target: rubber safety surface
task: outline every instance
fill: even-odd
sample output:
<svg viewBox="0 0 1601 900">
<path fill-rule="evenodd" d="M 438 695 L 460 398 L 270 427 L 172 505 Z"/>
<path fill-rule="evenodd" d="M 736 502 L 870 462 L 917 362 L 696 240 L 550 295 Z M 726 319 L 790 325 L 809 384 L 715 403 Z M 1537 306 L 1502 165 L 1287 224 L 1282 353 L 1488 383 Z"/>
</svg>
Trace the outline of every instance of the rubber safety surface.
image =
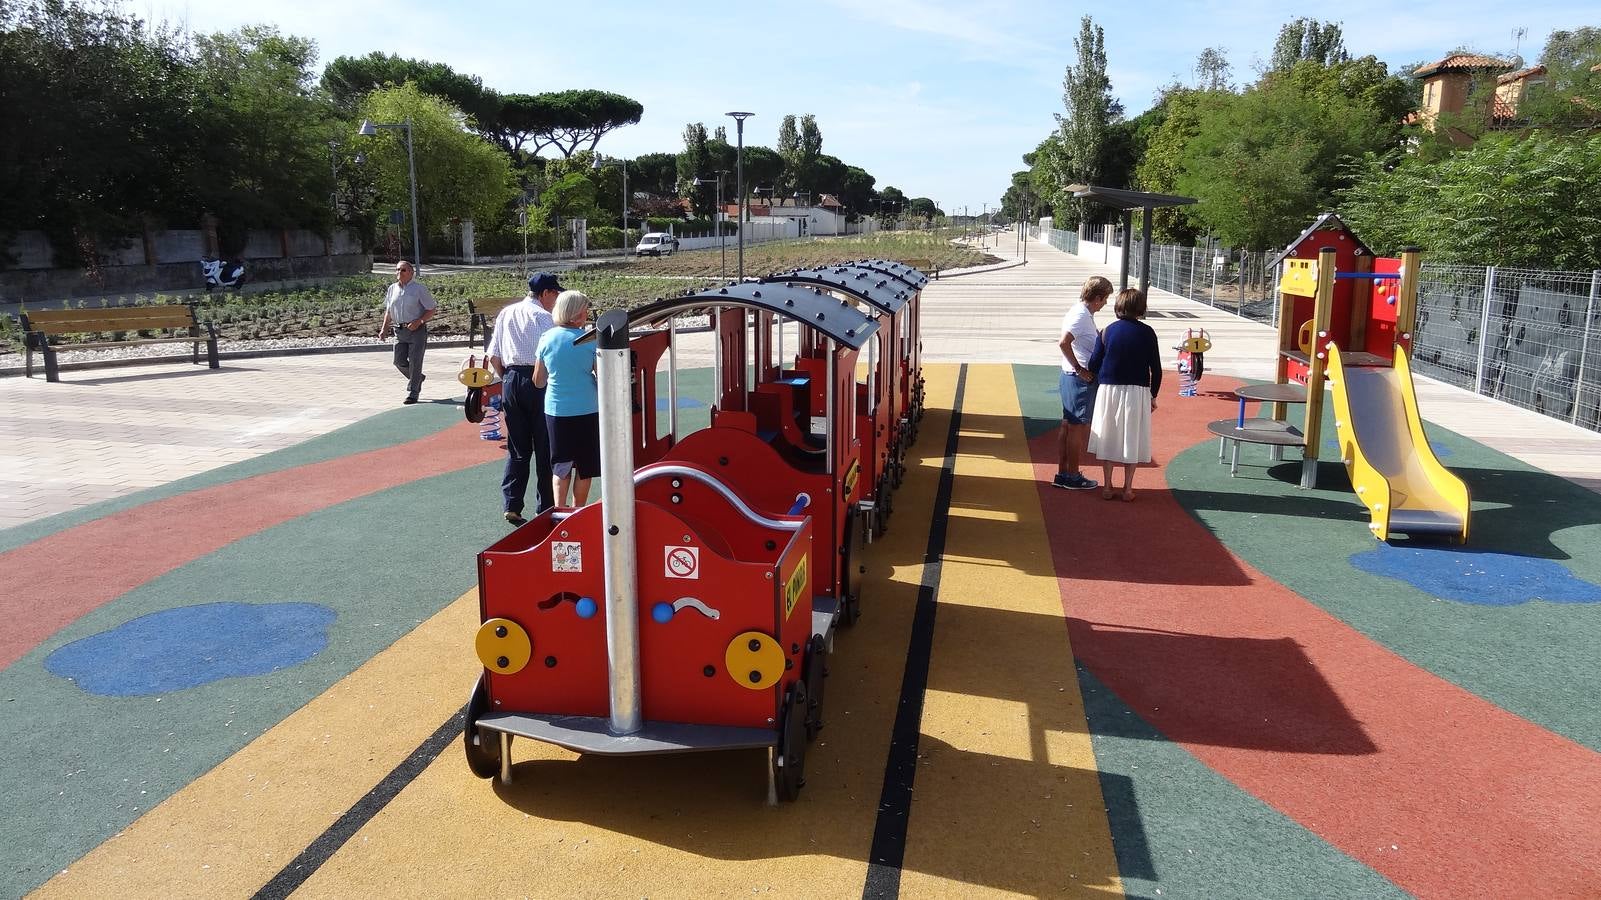
<svg viewBox="0 0 1601 900">
<path fill-rule="evenodd" d="M 1483 502 L 1480 550 L 1561 566 L 1566 579 L 1501 580 L 1499 604 L 1443 599 L 1452 573 L 1521 571 L 1498 557 L 1406 560 L 1446 575 L 1422 584 L 1388 574 L 1334 469 L 1317 492 L 1299 492 L 1266 460 L 1230 480 L 1201 426 L 1233 411 L 1222 397 L 1162 398 L 1156 463 L 1140 471 L 1133 504 L 1055 488 L 1055 369 L 977 365 L 928 369 L 928 409 L 887 534 L 867 548 L 862 621 L 837 637 L 820 736 L 806 756 L 807 784 L 798 803 L 766 807 L 765 754 L 751 752 L 629 759 L 594 758 L 518 740 L 512 785 L 472 778 L 460 753 L 457 718 L 479 669 L 471 648 L 477 617 L 472 556 L 498 536 L 499 454 L 448 408 L 399 410 L 241 466 L 0 536 L 0 561 L 63 575 L 5 600 L 0 697 L 2 896 L 500 895 L 1137 896 L 1582 896 L 1601 874 L 1598 727 L 1582 697 L 1601 675 L 1585 640 L 1600 608 L 1581 587 L 1596 582 L 1598 499 L 1447 433 L 1436 434 Z"/>
</svg>

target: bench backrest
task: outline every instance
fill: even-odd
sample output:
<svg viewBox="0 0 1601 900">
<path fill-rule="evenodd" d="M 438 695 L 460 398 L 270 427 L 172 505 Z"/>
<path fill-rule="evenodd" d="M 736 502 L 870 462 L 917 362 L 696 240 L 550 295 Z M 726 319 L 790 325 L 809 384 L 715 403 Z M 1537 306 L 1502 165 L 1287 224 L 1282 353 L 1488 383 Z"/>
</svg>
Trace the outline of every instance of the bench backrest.
<svg viewBox="0 0 1601 900">
<path fill-rule="evenodd" d="M 170 328 L 194 328 L 197 324 L 194 307 L 187 304 L 127 307 L 110 307 L 98 309 L 38 310 L 21 313 L 23 330 L 53 335 L 76 333 L 130 331 Z"/>
<path fill-rule="evenodd" d="M 474 316 L 481 316 L 486 323 L 491 323 L 501 310 L 510 305 L 520 301 L 525 298 L 518 297 L 482 298 L 468 300 L 468 311 Z"/>
</svg>

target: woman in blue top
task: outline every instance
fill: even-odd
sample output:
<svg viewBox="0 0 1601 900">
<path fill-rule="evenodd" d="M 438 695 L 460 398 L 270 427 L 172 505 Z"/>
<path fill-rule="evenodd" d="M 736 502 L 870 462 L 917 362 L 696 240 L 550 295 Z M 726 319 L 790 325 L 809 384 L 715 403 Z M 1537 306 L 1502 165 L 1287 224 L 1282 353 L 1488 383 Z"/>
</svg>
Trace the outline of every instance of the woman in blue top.
<svg viewBox="0 0 1601 900">
<path fill-rule="evenodd" d="M 535 386 L 546 389 L 544 401 L 556 506 L 566 506 L 570 487 L 574 507 L 586 504 L 591 479 L 600 474 L 598 391 L 595 375 L 595 343 L 575 344 L 589 318 L 590 300 L 583 292 L 568 290 L 558 295 L 551 313 L 556 325 L 543 335 L 537 349 L 533 380 Z"/>
<path fill-rule="evenodd" d="M 1117 320 L 1104 329 L 1088 366 L 1098 385 L 1087 449 L 1101 461 L 1103 469 L 1102 496 L 1109 501 L 1114 495 L 1112 480 L 1114 463 L 1123 463 L 1124 478 L 1121 496 L 1124 501 L 1134 500 L 1133 482 L 1136 465 L 1151 461 L 1151 423 L 1162 376 L 1163 366 L 1156 332 L 1142 321 L 1147 309 L 1146 295 L 1136 288 L 1120 291 L 1115 306 Z"/>
</svg>

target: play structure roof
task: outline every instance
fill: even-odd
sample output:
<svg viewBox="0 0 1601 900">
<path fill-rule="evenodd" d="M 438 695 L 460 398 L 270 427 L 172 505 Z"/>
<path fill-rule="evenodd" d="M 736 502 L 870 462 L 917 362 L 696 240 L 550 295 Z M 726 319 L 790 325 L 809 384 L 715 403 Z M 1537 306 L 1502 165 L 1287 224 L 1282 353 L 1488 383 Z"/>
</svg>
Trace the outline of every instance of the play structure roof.
<svg viewBox="0 0 1601 900">
<path fill-rule="evenodd" d="M 1306 229 L 1286 246 L 1284 250 L 1268 262 L 1268 268 L 1275 267 L 1287 256 L 1296 249 L 1314 233 L 1321 230 L 1338 229 L 1348 234 L 1357 246 L 1359 254 L 1376 255 L 1347 224 L 1335 213 L 1329 212 L 1321 215 Z"/>
</svg>

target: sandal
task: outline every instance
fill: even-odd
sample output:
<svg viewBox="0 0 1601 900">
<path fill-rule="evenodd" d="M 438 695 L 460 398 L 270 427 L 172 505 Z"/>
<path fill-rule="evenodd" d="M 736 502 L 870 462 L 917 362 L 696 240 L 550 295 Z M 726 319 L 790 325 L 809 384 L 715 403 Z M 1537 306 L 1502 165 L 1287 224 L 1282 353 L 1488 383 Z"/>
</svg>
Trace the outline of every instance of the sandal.
<svg viewBox="0 0 1601 900">
<path fill-rule="evenodd" d="M 1124 502 L 1132 502 L 1135 498 L 1135 494 L 1132 488 L 1125 488 L 1122 493 L 1121 498 Z"/>
<path fill-rule="evenodd" d="M 1115 495 L 1113 489 L 1109 487 L 1103 488 L 1102 493 L 1103 500 L 1107 500 L 1109 501 L 1113 499 Z"/>
</svg>

